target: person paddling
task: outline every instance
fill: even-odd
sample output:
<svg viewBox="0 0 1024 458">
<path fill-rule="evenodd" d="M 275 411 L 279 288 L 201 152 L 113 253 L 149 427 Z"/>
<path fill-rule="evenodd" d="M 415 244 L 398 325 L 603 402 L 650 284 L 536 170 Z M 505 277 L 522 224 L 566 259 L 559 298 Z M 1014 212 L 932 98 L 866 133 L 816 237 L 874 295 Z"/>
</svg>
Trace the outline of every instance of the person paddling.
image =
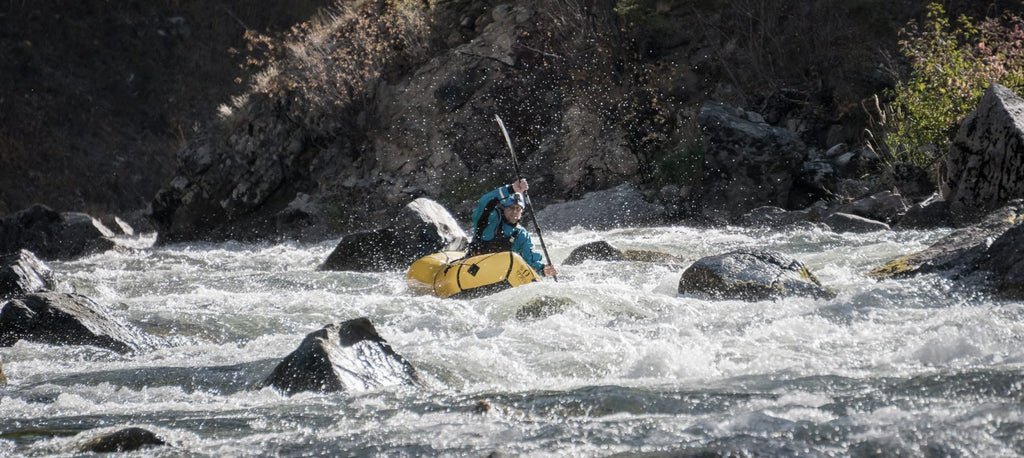
<svg viewBox="0 0 1024 458">
<path fill-rule="evenodd" d="M 469 247 L 470 256 L 505 251 L 511 251 L 520 255 L 535 271 L 544 276 L 557 276 L 557 271 L 550 262 L 546 266 L 542 255 L 534 250 L 534 246 L 530 234 L 519 224 L 525 204 L 523 194 L 529 187 L 526 178 L 521 178 L 512 184 L 500 187 L 483 195 L 472 213 L 473 237 Z"/>
</svg>

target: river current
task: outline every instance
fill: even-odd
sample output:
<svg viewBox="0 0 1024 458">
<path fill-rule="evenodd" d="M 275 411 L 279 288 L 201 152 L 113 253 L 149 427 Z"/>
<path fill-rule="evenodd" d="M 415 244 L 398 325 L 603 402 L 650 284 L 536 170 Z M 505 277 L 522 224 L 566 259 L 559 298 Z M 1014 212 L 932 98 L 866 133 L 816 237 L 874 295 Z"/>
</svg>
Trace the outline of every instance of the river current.
<svg viewBox="0 0 1024 458">
<path fill-rule="evenodd" d="M 405 272 L 361 273 L 316 271 L 338 240 L 314 244 L 201 244 L 152 247 L 153 235 L 120 239 L 123 248 L 74 261 L 49 263 L 63 286 L 92 298 L 114 316 L 160 339 L 157 348 L 126 356 L 91 347 L 59 347 L 23 342 L 0 350 L 8 385 L 0 389 L 0 456 L 70 456 L 97 434 L 139 425 L 160 435 L 169 445 L 136 452 L 136 456 L 688 456 L 1019 456 L 1024 454 L 1024 303 L 994 300 L 935 275 L 877 282 L 862 275 L 897 256 L 927 247 L 948 230 L 845 234 L 819 230 L 773 231 L 733 228 L 658 227 L 604 231 L 545 232 L 545 241 L 556 265 L 582 244 L 603 239 L 619 249 L 659 250 L 686 260 L 681 265 L 589 261 L 577 266 L 559 266 L 561 276 L 481 298 L 454 301 L 413 295 L 405 284 Z M 308 334 L 329 323 L 367 316 L 390 345 L 417 368 L 424 385 L 332 394 L 302 393 L 289 397 L 270 389 L 251 389 Z M 694 260 L 744 247 L 773 249 L 802 260 L 837 297 L 833 299 L 795 298 L 756 302 L 702 300 L 676 294 L 680 273 Z M 516 312 L 537 300 L 561 305 L 547 316 L 524 316 Z"/>
</svg>

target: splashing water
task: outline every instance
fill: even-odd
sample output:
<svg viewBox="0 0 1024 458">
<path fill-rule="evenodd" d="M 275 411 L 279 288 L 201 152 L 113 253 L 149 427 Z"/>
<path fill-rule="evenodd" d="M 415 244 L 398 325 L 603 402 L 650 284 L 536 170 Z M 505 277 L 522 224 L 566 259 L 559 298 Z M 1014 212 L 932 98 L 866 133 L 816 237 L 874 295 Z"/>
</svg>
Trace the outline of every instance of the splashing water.
<svg viewBox="0 0 1024 458">
<path fill-rule="evenodd" d="M 404 272 L 364 273 L 315 271 L 336 243 L 261 245 L 233 243 L 152 247 L 152 236 L 120 240 L 127 248 L 52 266 L 62 283 L 97 301 L 113 315 L 163 340 L 157 350 L 122 356 L 92 347 L 54 347 L 24 342 L 0 350 L 9 385 L 0 389 L 0 455 L 68 455 L 100 432 L 138 425 L 158 433 L 170 446 L 147 450 L 147 456 L 368 455 L 481 456 L 496 452 L 517 456 L 595 456 L 658 453 L 770 456 L 1016 456 L 1024 453 L 1024 312 L 1021 302 L 998 301 L 960 288 L 938 276 L 876 282 L 862 274 L 896 257 L 925 247 L 947 233 L 941 230 L 846 234 L 809 230 L 777 232 L 732 228 L 714 230 L 664 227 L 595 232 L 578 230 L 545 234 L 556 265 L 581 244 L 604 239 L 619 249 L 661 250 L 684 260 L 680 265 L 589 261 L 577 266 L 559 266 L 559 282 L 545 281 L 469 301 L 414 296 L 405 285 Z M 288 397 L 273 390 L 252 388 L 309 333 L 329 323 L 367 315 L 384 338 L 417 368 L 426 385 L 334 394 L 303 393 Z M 743 247 L 775 249 L 805 262 L 836 299 L 790 298 L 763 302 L 709 301 L 676 294 L 680 273 L 694 260 Z M 560 298 L 561 308 L 545 316 L 524 317 L 516 312 L 537 298 Z"/>
</svg>

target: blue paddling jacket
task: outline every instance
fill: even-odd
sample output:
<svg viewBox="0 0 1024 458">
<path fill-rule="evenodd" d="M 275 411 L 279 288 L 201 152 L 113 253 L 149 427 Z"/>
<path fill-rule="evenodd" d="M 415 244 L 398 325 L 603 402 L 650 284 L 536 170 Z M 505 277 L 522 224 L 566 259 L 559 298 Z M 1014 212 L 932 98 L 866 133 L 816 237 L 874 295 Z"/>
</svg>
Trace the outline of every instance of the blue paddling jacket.
<svg viewBox="0 0 1024 458">
<path fill-rule="evenodd" d="M 512 225 L 505 220 L 503 213 L 504 206 L 514 204 L 517 196 L 510 185 L 498 188 L 482 196 L 472 214 L 473 230 L 473 238 L 469 248 L 470 255 L 507 251 L 511 251 L 520 255 L 539 275 L 543 276 L 543 258 L 541 254 L 534 251 L 534 246 L 530 235 L 520 224 Z"/>
</svg>

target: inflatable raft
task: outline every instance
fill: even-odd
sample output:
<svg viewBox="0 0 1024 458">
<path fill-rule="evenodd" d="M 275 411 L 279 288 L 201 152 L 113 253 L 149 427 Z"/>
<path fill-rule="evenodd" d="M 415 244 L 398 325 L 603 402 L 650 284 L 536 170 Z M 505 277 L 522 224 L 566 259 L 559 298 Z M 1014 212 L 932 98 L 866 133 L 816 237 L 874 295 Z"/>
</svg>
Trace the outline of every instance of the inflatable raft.
<svg viewBox="0 0 1024 458">
<path fill-rule="evenodd" d="M 481 255 L 466 258 L 466 253 L 456 251 L 446 251 L 432 254 L 419 259 L 411 265 L 407 274 L 407 282 L 411 290 L 418 294 L 432 294 L 440 298 L 457 297 L 478 297 L 532 282 L 538 280 L 538 275 L 518 254 L 508 251 Z"/>
</svg>

